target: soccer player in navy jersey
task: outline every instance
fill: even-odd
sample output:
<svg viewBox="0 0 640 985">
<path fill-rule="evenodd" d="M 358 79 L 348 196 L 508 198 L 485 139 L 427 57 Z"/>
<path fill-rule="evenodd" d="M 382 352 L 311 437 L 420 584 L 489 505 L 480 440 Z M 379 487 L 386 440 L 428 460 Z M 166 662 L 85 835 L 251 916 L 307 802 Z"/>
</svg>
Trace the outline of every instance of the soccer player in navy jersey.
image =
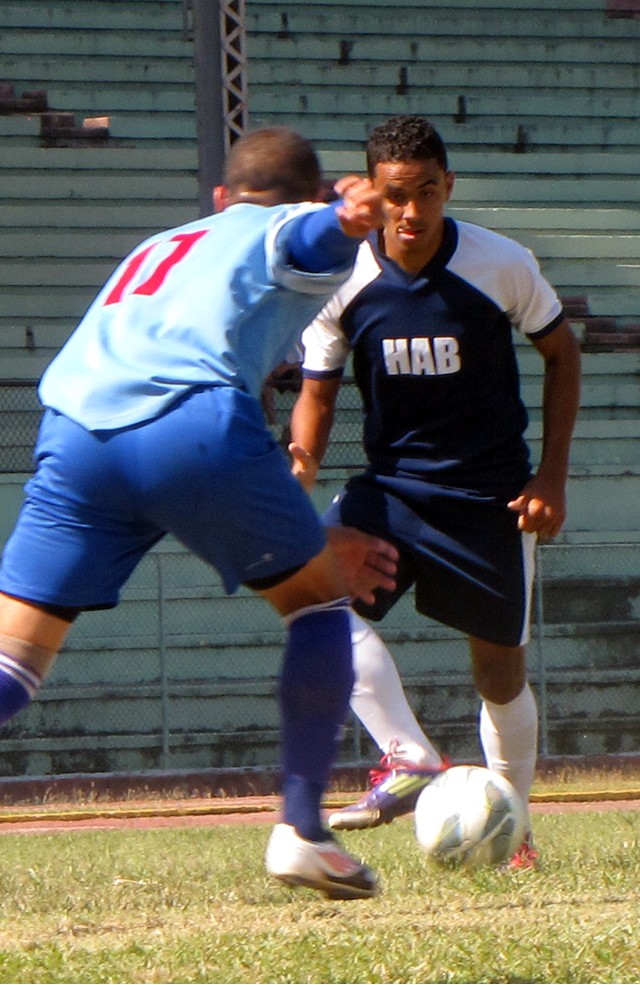
<svg viewBox="0 0 640 985">
<path fill-rule="evenodd" d="M 341 198 L 331 205 L 315 204 L 320 184 L 319 162 L 311 143 L 287 128 L 269 128 L 242 136 L 229 151 L 224 184 L 213 191 L 216 214 L 151 237 L 132 252 L 114 272 L 43 377 L 38 391 L 45 410 L 35 452 L 36 470 L 0 566 L 0 723 L 29 703 L 52 664 L 70 626 L 81 610 L 115 607 L 120 590 L 142 556 L 169 532 L 218 571 L 228 594 L 244 583 L 272 604 L 288 627 L 280 690 L 283 756 L 283 821 L 275 826 L 266 852 L 268 872 L 286 882 L 311 886 L 334 898 L 370 897 L 377 891 L 377 879 L 369 869 L 344 851 L 323 826 L 320 807 L 354 684 L 348 609 L 352 597 L 373 601 L 373 588 L 394 586 L 396 550 L 380 539 L 354 531 L 326 530 L 266 426 L 259 401 L 263 381 L 299 341 L 302 330 L 350 273 L 360 240 L 381 222 L 380 197 L 369 180 L 347 175 L 336 186 Z"/>
<path fill-rule="evenodd" d="M 396 590 L 378 590 L 375 603 L 357 603 L 356 612 L 378 621 L 413 584 L 417 611 L 467 635 L 474 681 L 481 698 L 480 734 L 487 765 L 509 777 L 527 805 L 534 774 L 537 746 L 537 708 L 527 680 L 526 657 L 536 538 L 555 537 L 564 522 L 569 448 L 579 401 L 580 349 L 555 292 L 541 274 L 534 256 L 525 247 L 497 233 L 444 215 L 456 178 L 449 168 L 445 145 L 429 121 L 417 116 L 394 117 L 373 131 L 367 145 L 368 173 L 383 198 L 384 224 L 360 247 L 355 271 L 304 333 L 303 386 L 292 417 L 293 470 L 307 490 L 312 487 L 329 438 L 340 381 L 348 356 L 363 399 L 366 471 L 348 481 L 324 517 L 329 525 L 341 522 L 390 540 L 401 552 Z M 351 705 L 383 752 L 383 770 L 372 771 L 373 788 L 359 802 L 331 815 L 329 825 L 343 829 L 372 827 L 413 809 L 420 791 L 444 764 L 411 713 L 390 654 L 367 623 L 352 617 L 356 684 Z M 533 473 L 524 434 L 528 417 L 520 395 L 513 328 L 525 335 L 544 360 L 544 432 L 541 462 Z M 513 864 L 530 865 L 536 856 L 529 837 Z"/>
</svg>

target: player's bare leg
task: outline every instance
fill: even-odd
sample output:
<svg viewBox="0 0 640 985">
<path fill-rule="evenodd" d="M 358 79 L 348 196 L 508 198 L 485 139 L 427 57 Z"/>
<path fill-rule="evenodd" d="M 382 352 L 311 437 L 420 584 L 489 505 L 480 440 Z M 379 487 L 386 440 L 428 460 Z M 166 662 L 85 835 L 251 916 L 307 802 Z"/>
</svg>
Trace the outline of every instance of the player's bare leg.
<svg viewBox="0 0 640 985">
<path fill-rule="evenodd" d="M 38 607 L 36 603 L 29 602 L 0 593 L 0 632 L 15 636 L 27 642 L 55 651 L 59 650 L 69 629 L 69 622 L 54 615 Z"/>
<path fill-rule="evenodd" d="M 69 623 L 40 609 L 33 604 L 0 593 L 0 724 L 3 724 L 24 708 L 33 698 L 53 664 L 69 628 Z"/>
</svg>

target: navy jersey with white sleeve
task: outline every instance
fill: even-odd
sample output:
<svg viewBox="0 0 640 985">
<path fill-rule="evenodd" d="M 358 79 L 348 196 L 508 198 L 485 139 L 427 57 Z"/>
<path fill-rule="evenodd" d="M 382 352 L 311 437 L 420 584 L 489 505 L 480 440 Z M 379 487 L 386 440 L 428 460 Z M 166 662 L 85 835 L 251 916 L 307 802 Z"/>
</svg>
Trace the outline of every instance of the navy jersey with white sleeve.
<svg viewBox="0 0 640 985">
<path fill-rule="evenodd" d="M 513 327 L 532 339 L 550 333 L 563 319 L 562 303 L 541 273 L 534 255 L 519 243 L 477 225 L 446 218 L 443 242 L 435 256 L 417 275 L 408 274 L 380 251 L 373 237 L 361 245 L 353 275 L 337 292 L 304 333 L 304 375 L 318 379 L 340 376 L 352 351 L 354 375 L 364 401 L 364 443 L 371 470 L 379 474 L 409 477 L 507 499 L 520 490 L 530 474 L 529 454 L 523 435 L 529 419 L 520 395 L 518 366 L 512 336 Z"/>
</svg>

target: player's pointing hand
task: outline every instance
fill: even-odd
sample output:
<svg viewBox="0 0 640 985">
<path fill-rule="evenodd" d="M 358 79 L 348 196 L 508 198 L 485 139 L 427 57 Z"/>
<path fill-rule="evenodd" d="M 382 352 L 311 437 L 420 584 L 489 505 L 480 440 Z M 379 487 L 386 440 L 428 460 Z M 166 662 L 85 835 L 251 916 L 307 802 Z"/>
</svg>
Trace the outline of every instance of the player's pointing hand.
<svg viewBox="0 0 640 985">
<path fill-rule="evenodd" d="M 380 227 L 383 221 L 382 206 L 382 195 L 374 189 L 372 182 L 367 178 L 363 178 L 356 175 L 342 177 L 335 185 L 335 191 L 342 197 L 343 201 L 336 211 L 342 229 L 345 234 L 357 238 L 363 238 L 371 231 Z"/>
</svg>

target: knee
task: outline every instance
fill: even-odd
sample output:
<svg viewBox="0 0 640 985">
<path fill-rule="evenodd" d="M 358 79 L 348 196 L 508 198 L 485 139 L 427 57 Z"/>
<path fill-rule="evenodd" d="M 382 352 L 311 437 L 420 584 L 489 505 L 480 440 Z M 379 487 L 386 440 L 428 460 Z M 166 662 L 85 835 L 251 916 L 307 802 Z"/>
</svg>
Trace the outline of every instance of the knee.
<svg viewBox="0 0 640 985">
<path fill-rule="evenodd" d="M 481 697 L 496 704 L 506 704 L 518 697 L 526 685 L 527 676 L 525 651 L 523 647 L 506 647 L 493 644 L 487 644 L 480 641 L 473 641 L 471 647 L 473 676 L 476 689 Z"/>
</svg>

